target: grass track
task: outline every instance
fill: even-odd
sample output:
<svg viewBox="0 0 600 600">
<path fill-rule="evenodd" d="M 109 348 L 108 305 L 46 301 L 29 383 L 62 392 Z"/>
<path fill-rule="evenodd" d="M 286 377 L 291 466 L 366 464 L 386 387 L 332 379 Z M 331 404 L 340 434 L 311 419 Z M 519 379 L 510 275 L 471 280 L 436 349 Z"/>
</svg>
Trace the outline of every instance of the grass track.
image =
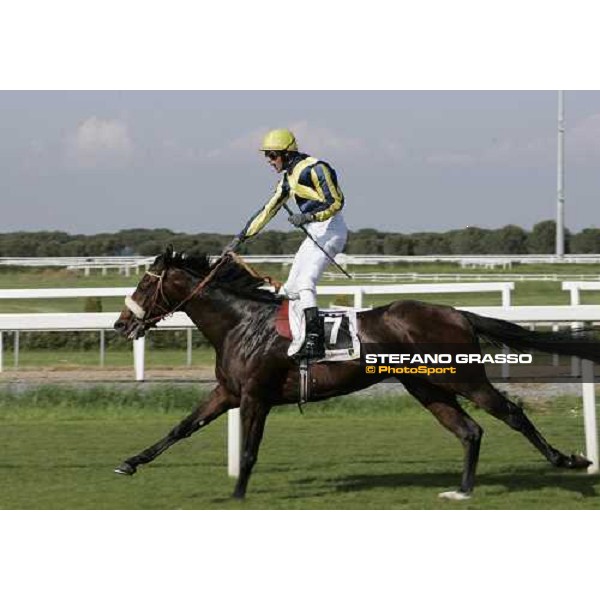
<svg viewBox="0 0 600 600">
<path fill-rule="evenodd" d="M 486 429 L 474 499 L 460 504 L 439 501 L 437 492 L 457 487 L 462 463 L 462 450 L 457 440 L 418 407 L 371 410 L 358 401 L 331 402 L 309 407 L 303 417 L 291 409 L 277 410 L 270 416 L 260 457 L 251 482 L 247 500 L 242 503 L 229 499 L 234 482 L 226 476 L 225 418 L 174 447 L 131 479 L 114 475 L 112 469 L 124 458 L 155 442 L 186 414 L 188 408 L 177 404 L 165 412 L 156 406 L 120 404 L 109 399 L 100 405 L 26 403 L 15 407 L 0 403 L 0 438 L 3 442 L 0 457 L 0 509 L 481 509 L 600 509 L 600 477 L 552 469 L 523 438 L 479 411 L 469 411 Z M 31 271 L 0 273 L 2 287 L 134 286 L 140 277 L 89 277 L 49 270 L 42 274 Z M 557 406 L 550 412 L 533 414 L 534 422 L 552 443 L 567 453 L 583 449 L 582 421 L 565 406 Z M 516 283 L 514 304 L 568 304 L 568 297 L 557 282 Z M 83 300 L 63 301 L 0 302 L 0 312 L 83 310 Z M 78 360 L 70 352 L 49 357 L 22 348 L 22 366 L 40 366 L 62 361 L 95 365 L 99 355 L 93 351 Z M 498 304 L 499 294 L 434 295 L 421 299 L 455 305 Z M 107 364 L 130 364 L 130 353 L 108 353 Z M 185 350 L 157 359 L 157 364 L 182 364 Z M 121 299 L 103 300 L 104 311 L 121 309 Z M 584 293 L 582 302 L 600 302 L 600 293 Z M 446 272 L 446 266 L 434 265 L 412 270 Z M 378 305 L 396 298 L 374 297 L 366 300 Z M 12 357 L 5 346 L 5 369 L 12 365 Z M 524 272 L 548 270 L 527 265 Z M 281 279 L 286 275 L 273 269 L 272 274 Z M 588 269 L 571 267 L 574 273 Z"/>
<path fill-rule="evenodd" d="M 420 408 L 400 401 L 397 406 L 387 401 L 371 411 L 355 398 L 308 408 L 303 417 L 291 407 L 275 410 L 268 420 L 265 438 L 245 502 L 230 500 L 233 482 L 226 474 L 225 418 L 178 444 L 131 478 L 116 476 L 111 471 L 121 460 L 161 438 L 188 410 L 177 407 L 162 415 L 157 407 L 113 406 L 105 400 L 100 406 L 3 406 L 0 415 L 0 439 L 4 440 L 0 461 L 0 508 L 11 509 L 600 509 L 600 478 L 551 468 L 523 438 L 479 411 L 469 411 L 486 428 L 475 497 L 465 504 L 438 500 L 437 492 L 457 487 L 463 455 L 459 443 Z M 533 420 L 552 443 L 568 453 L 583 448 L 581 418 L 560 402 L 552 411 L 533 414 Z"/>
</svg>

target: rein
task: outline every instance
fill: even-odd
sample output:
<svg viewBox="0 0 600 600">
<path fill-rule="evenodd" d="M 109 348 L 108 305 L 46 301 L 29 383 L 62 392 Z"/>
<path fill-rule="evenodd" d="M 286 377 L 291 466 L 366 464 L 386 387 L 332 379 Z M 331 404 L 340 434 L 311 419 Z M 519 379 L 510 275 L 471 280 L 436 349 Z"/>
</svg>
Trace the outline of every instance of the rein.
<svg viewBox="0 0 600 600">
<path fill-rule="evenodd" d="M 223 255 L 213 266 L 207 276 L 198 283 L 187 296 L 172 309 L 166 309 L 158 303 L 157 299 L 159 292 L 164 302 L 168 305 L 168 301 L 165 296 L 163 289 L 163 279 L 168 267 L 163 270 L 160 275 L 155 274 L 148 271 L 147 274 L 158 278 L 159 281 L 155 291 L 150 309 L 151 310 L 156 306 L 166 312 L 162 314 L 142 321 L 146 324 L 152 324 L 157 322 L 172 315 L 176 312 L 195 295 L 201 291 L 209 282 L 214 276 L 219 267 L 225 262 L 227 255 Z"/>
<path fill-rule="evenodd" d="M 283 285 L 283 283 L 269 276 L 262 275 L 245 262 L 244 263 L 243 259 L 234 253 L 230 253 L 233 260 L 247 271 L 254 277 L 258 279 L 262 279 L 266 283 L 271 286 L 275 289 L 275 293 L 279 292 L 280 289 Z"/>
</svg>

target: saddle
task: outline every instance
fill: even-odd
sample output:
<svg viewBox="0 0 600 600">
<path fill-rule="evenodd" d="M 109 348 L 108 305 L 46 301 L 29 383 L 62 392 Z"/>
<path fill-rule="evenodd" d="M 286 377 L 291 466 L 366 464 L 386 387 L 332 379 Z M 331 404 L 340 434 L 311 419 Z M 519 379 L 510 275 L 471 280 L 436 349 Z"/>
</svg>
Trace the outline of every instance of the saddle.
<svg viewBox="0 0 600 600">
<path fill-rule="evenodd" d="M 356 312 L 353 308 L 332 310 L 328 309 L 319 310 L 319 317 L 324 320 L 325 340 L 325 357 L 315 362 L 347 361 L 360 358 L 360 343 L 357 333 Z M 280 336 L 288 340 L 293 340 L 289 322 L 289 302 L 286 298 L 282 303 L 276 315 L 276 330 Z"/>
</svg>

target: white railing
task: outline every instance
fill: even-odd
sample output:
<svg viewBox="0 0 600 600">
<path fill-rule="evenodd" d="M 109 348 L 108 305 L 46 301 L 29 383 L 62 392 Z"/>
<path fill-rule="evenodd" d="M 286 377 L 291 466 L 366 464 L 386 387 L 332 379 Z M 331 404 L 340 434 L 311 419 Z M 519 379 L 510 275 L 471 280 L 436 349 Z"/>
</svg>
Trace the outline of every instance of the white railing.
<svg viewBox="0 0 600 600">
<path fill-rule="evenodd" d="M 592 281 L 566 281 L 562 283 L 562 291 L 570 291 L 570 302 L 572 306 L 579 306 L 581 301 L 580 292 L 581 290 L 594 291 L 600 290 L 600 282 Z M 573 358 L 571 371 L 572 375 L 577 376 L 580 372 L 581 366 L 581 362 L 578 358 Z M 574 321 L 571 325 L 573 329 L 576 328 L 582 324 Z"/>
<path fill-rule="evenodd" d="M 503 306 L 465 307 L 464 309 L 486 316 L 522 323 L 547 323 L 600 322 L 600 305 L 544 306 L 510 306 L 510 292 L 514 286 L 510 281 L 502 284 L 446 284 L 378 286 L 318 286 L 319 295 L 344 294 L 353 294 L 357 308 L 362 307 L 363 294 L 440 293 L 456 293 L 490 291 L 501 291 Z M 18 314 L 0 314 L 0 372 L 2 368 L 2 331 L 104 330 L 111 329 L 119 313 L 22 313 Z M 598 443 L 593 375 L 593 364 L 582 360 L 585 377 L 582 389 L 587 456 L 593 462 L 589 472 L 598 472 Z M 133 291 L 129 288 L 80 288 L 59 290 L 0 290 L 0 299 L 93 296 L 122 296 Z M 240 439 L 239 410 L 229 411 L 229 474 L 236 477 L 239 472 L 239 457 Z M 144 380 L 144 338 L 134 341 L 134 363 L 136 380 Z M 158 327 L 175 329 L 194 328 L 193 324 L 186 315 L 179 313 L 160 323 Z M 565 284 L 578 284 L 580 289 L 595 289 L 582 282 L 565 282 L 563 289 L 572 289 Z"/>
<path fill-rule="evenodd" d="M 3 372 L 3 332 L 8 331 L 20 332 L 25 331 L 96 331 L 100 332 L 113 329 L 114 324 L 120 313 L 99 313 L 89 312 L 87 313 L 8 313 L 0 314 L 0 372 Z M 133 342 L 134 366 L 135 379 L 143 382 L 145 373 L 145 338 L 141 338 Z M 158 323 L 158 329 L 185 329 L 191 332 L 196 327 L 185 313 L 178 313 L 167 319 Z M 188 336 L 188 357 L 190 352 L 191 336 Z M 18 350 L 18 343 L 16 340 L 15 349 L 15 357 Z M 103 338 L 101 338 L 101 354 L 103 354 Z"/>
<path fill-rule="evenodd" d="M 155 257 L 131 256 L 107 256 L 85 257 L 16 257 L 4 256 L 0 258 L 0 266 L 47 267 L 73 267 L 89 265 L 100 265 L 109 264 L 112 266 L 128 266 L 144 265 L 153 262 Z"/>
<path fill-rule="evenodd" d="M 25 314 L 0 315 L 0 339 L 3 331 L 15 331 L 14 358 L 17 367 L 19 358 L 19 330 L 92 330 L 100 332 L 100 364 L 104 365 L 104 331 L 112 329 L 112 325 L 117 317 L 108 313 L 97 313 L 104 316 L 95 320 L 85 317 L 93 313 L 38 313 L 32 315 Z M 492 283 L 430 284 L 413 284 L 378 286 L 317 286 L 317 293 L 322 296 L 331 295 L 350 295 L 354 297 L 354 307 L 360 310 L 364 305 L 364 295 L 417 294 L 488 292 L 501 292 L 502 306 L 511 306 L 511 292 L 514 288 L 514 283 L 506 282 Z M 134 292 L 134 288 L 123 287 L 115 288 L 85 288 L 64 288 L 14 289 L 0 290 L 0 300 L 93 297 L 123 297 Z M 144 380 L 144 342 L 143 338 L 134 344 L 134 368 L 137 380 Z M 176 329 L 188 328 L 187 361 L 191 365 L 192 342 L 191 333 L 194 327 L 190 320 L 187 325 L 181 325 L 177 319 L 161 322 L 160 327 Z M 3 362 L 2 351 L 0 346 L 0 373 Z"/>
<path fill-rule="evenodd" d="M 354 296 L 354 308 L 363 308 L 364 295 L 436 294 L 441 293 L 466 293 L 501 292 L 502 306 L 511 306 L 511 293 L 516 285 L 512 282 L 474 282 L 472 283 L 440 283 L 418 284 L 372 285 L 317 286 L 317 292 L 319 296 L 325 296 L 350 295 Z"/>
<path fill-rule="evenodd" d="M 129 287 L 109 288 L 82 288 L 47 288 L 25 289 L 0 289 L 0 300 L 15 299 L 34 299 L 92 297 L 123 297 L 134 292 L 134 288 Z"/>
<path fill-rule="evenodd" d="M 102 263 L 103 264 L 83 265 L 76 265 L 68 266 L 66 270 L 78 270 L 83 271 L 85 276 L 90 276 L 92 270 L 97 270 L 101 271 L 102 275 L 107 275 L 109 270 L 110 269 L 114 269 L 120 274 L 129 277 L 133 271 L 135 274 L 139 274 L 140 267 L 146 268 L 150 265 L 142 265 L 136 264 L 132 265 L 128 264 L 124 264 Z"/>
<path fill-rule="evenodd" d="M 600 291 L 600 281 L 566 281 L 562 283 L 562 290 L 570 292 L 571 305 L 580 305 L 580 290 L 593 291 Z"/>
<path fill-rule="evenodd" d="M 501 292 L 503 305 L 510 305 L 510 297 L 515 285 L 513 282 L 468 282 L 466 283 L 438 283 L 416 284 L 378 285 L 349 285 L 317 286 L 317 292 L 319 296 L 342 295 L 352 295 L 355 299 L 357 308 L 362 307 L 362 300 L 365 294 L 372 295 L 458 293 L 487 292 Z M 0 290 L 0 300 L 13 299 L 36 299 L 90 297 L 121 297 L 133 293 L 134 288 L 128 287 L 106 288 L 64 288 L 10 289 Z"/>
<path fill-rule="evenodd" d="M 522 281 L 562 281 L 577 280 L 584 281 L 597 279 L 600 283 L 600 275 L 594 276 L 587 274 L 578 275 L 554 273 L 512 273 L 508 276 L 504 273 L 468 273 L 464 272 L 448 273 L 424 273 L 410 272 L 402 273 L 379 271 L 381 272 L 360 272 L 350 271 L 353 281 L 357 282 L 364 281 L 375 283 L 457 282 L 498 281 L 504 281 L 509 277 L 513 282 Z M 324 272 L 321 279 L 325 281 L 346 281 L 347 277 L 343 273 L 336 271 Z"/>
<path fill-rule="evenodd" d="M 337 259 L 341 264 L 348 265 L 354 264 L 361 265 L 392 263 L 456 263 L 466 267 L 486 267 L 501 266 L 505 268 L 517 263 L 524 264 L 600 264 L 600 254 L 569 254 L 562 257 L 547 254 L 503 255 L 420 255 L 416 256 L 398 255 L 355 255 L 338 254 Z M 60 257 L 0 257 L 0 265 L 43 267 L 77 267 L 98 265 L 125 266 L 146 266 L 154 262 L 155 256 L 135 256 Z M 244 261 L 252 263 L 266 263 L 287 264 L 292 262 L 294 255 L 261 255 L 252 254 L 244 256 Z"/>
</svg>

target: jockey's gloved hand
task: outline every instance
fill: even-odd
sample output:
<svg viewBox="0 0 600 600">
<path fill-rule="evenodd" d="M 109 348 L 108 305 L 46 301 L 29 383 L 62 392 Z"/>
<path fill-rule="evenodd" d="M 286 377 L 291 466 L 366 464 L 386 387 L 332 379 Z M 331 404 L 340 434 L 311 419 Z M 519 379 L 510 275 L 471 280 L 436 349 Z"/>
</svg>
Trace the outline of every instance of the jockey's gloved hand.
<svg viewBox="0 0 600 600">
<path fill-rule="evenodd" d="M 222 255 L 224 255 L 229 252 L 236 253 L 244 240 L 238 235 L 236 235 L 225 247 L 223 250 Z"/>
<path fill-rule="evenodd" d="M 301 214 L 293 214 L 288 217 L 289 222 L 296 227 L 299 227 L 303 225 L 314 221 L 315 219 L 314 215 L 309 214 L 305 214 L 299 213 Z"/>
</svg>

